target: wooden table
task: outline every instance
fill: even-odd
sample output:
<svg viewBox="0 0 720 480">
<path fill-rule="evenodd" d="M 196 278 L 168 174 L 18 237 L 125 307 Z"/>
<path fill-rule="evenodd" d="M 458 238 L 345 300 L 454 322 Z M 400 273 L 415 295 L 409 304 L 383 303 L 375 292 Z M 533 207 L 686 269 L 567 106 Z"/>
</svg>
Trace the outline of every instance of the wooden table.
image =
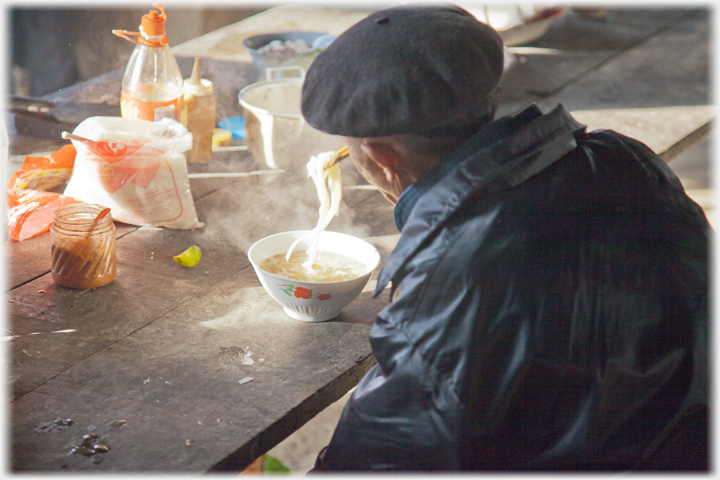
<svg viewBox="0 0 720 480">
<path fill-rule="evenodd" d="M 317 208 L 310 180 L 299 174 L 191 181 L 198 216 L 207 226 L 194 232 L 117 225 L 117 280 L 99 289 L 76 291 L 54 285 L 49 272 L 50 234 L 23 242 L 8 241 L 5 246 L 8 272 L 6 328 L 13 334 L 5 355 L 11 423 L 11 470 L 40 472 L 199 472 L 242 469 L 350 390 L 374 362 L 367 336 L 377 313 L 388 303 L 387 295 L 370 299 L 374 276 L 365 292 L 332 321 L 314 324 L 291 320 L 262 289 L 246 257 L 247 248 L 256 240 L 279 231 L 311 228 L 316 220 Z M 612 11 L 604 22 L 566 17 L 530 48 L 514 48 L 518 63 L 503 80 L 500 113 L 512 113 L 535 101 L 546 109 L 561 101 L 592 127 L 623 127 L 670 159 L 678 151 L 707 133 L 713 113 L 709 106 L 708 57 L 709 13 L 705 10 L 657 9 Z M 261 30 L 296 29 L 341 32 L 367 13 L 349 9 L 304 8 L 288 4 L 174 48 L 186 77 L 194 56 L 203 56 L 206 75 L 214 80 L 222 116 L 241 114 L 236 92 L 259 77 L 238 46 L 243 38 Z M 398 239 L 390 205 L 375 191 L 347 189 L 340 215 L 328 228 L 371 239 L 385 259 Z M 102 95 L 118 95 L 121 72 L 110 73 L 47 98 L 95 101 Z M 261 168 L 246 152 L 218 153 L 209 165 L 190 165 L 190 171 L 248 171 Z M 88 434 L 97 435 L 110 450 L 90 456 L 69 453 Z M 201 263 L 189 270 L 176 264 L 171 257 L 196 244 L 203 252 Z M 348 163 L 342 173 L 347 184 L 363 182 Z M 240 385 L 237 380 L 250 376 L 254 381 Z"/>
</svg>

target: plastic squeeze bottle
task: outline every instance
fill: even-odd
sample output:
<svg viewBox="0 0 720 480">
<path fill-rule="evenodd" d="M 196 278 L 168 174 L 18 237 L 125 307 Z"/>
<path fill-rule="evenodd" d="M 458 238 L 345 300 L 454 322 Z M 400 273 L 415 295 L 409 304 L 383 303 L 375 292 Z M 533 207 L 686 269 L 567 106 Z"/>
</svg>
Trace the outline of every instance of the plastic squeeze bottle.
<svg viewBox="0 0 720 480">
<path fill-rule="evenodd" d="M 125 30 L 112 30 L 113 34 L 137 44 L 131 55 L 123 76 L 121 96 L 121 117 L 154 121 L 169 117 L 179 121 L 182 97 L 182 88 L 183 80 L 177 62 L 168 45 L 168 40 L 165 34 L 166 13 L 161 3 L 152 5 L 161 11 L 152 10 L 143 17 L 138 32 L 129 32 Z"/>
<path fill-rule="evenodd" d="M 204 163 L 209 162 L 212 156 L 212 142 L 216 111 L 216 103 L 213 91 L 212 81 L 201 78 L 200 58 L 195 58 L 194 65 L 191 78 L 184 80 L 182 89 L 183 95 L 183 106 L 181 112 L 181 121 L 193 135 L 193 148 L 185 153 L 187 163 Z"/>
</svg>

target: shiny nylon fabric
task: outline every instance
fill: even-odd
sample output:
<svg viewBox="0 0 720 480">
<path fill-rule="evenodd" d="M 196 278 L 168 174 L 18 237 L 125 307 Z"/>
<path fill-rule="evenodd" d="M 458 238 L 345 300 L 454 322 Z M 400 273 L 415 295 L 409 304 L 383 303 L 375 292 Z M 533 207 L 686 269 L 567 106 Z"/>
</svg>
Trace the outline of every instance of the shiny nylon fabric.
<svg viewBox="0 0 720 480">
<path fill-rule="evenodd" d="M 378 364 L 363 378 L 348 403 L 321 464 L 329 470 L 626 470 L 636 468 L 649 447 L 680 412 L 707 402 L 707 340 L 708 240 L 711 230 L 701 209 L 685 195 L 679 182 L 662 160 L 641 143 L 610 131 L 587 132 L 560 107 L 534 119 L 489 151 L 479 150 L 420 198 L 404 228 L 400 241 L 380 274 L 377 293 L 392 279 L 395 299 L 377 318 L 370 339 Z"/>
</svg>

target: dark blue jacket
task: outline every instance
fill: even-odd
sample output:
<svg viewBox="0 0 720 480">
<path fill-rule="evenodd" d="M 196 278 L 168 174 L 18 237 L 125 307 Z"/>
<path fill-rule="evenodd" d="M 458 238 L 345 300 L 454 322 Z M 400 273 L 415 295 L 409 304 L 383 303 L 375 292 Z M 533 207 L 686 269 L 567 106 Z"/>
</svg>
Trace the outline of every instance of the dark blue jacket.
<svg viewBox="0 0 720 480">
<path fill-rule="evenodd" d="M 402 237 L 380 273 L 376 295 L 391 281 L 393 302 L 379 314 L 369 337 L 377 361 L 352 394 L 329 445 L 317 464 L 327 470 L 623 470 L 639 468 L 678 468 L 661 449 L 688 448 L 695 457 L 678 459 L 691 465 L 706 462 L 707 346 L 709 237 L 713 234 L 701 208 L 686 195 L 679 181 L 663 161 L 642 143 L 611 131 L 588 132 L 560 106 L 544 116 L 535 105 L 518 115 L 496 121 L 494 139 L 471 139 L 459 149 L 462 157 L 435 170 L 400 220 Z M 683 428 L 682 447 L 675 447 L 679 420 Z"/>
</svg>

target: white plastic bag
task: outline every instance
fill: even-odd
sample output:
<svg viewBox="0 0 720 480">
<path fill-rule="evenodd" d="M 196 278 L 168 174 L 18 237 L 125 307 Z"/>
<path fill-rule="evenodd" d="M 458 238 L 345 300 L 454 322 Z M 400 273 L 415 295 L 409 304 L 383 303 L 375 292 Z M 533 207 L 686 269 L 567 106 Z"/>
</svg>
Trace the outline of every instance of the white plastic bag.
<svg viewBox="0 0 720 480">
<path fill-rule="evenodd" d="M 190 189 L 184 152 L 192 148 L 192 134 L 179 122 L 166 118 L 156 122 L 118 117 L 91 117 L 79 124 L 73 134 L 92 140 L 91 142 L 72 140 L 77 152 L 73 173 L 64 194 L 82 202 L 101 204 L 110 208 L 113 219 L 126 223 L 144 226 L 159 226 L 174 229 L 189 229 L 203 227 L 203 223 L 198 221 Z"/>
</svg>

